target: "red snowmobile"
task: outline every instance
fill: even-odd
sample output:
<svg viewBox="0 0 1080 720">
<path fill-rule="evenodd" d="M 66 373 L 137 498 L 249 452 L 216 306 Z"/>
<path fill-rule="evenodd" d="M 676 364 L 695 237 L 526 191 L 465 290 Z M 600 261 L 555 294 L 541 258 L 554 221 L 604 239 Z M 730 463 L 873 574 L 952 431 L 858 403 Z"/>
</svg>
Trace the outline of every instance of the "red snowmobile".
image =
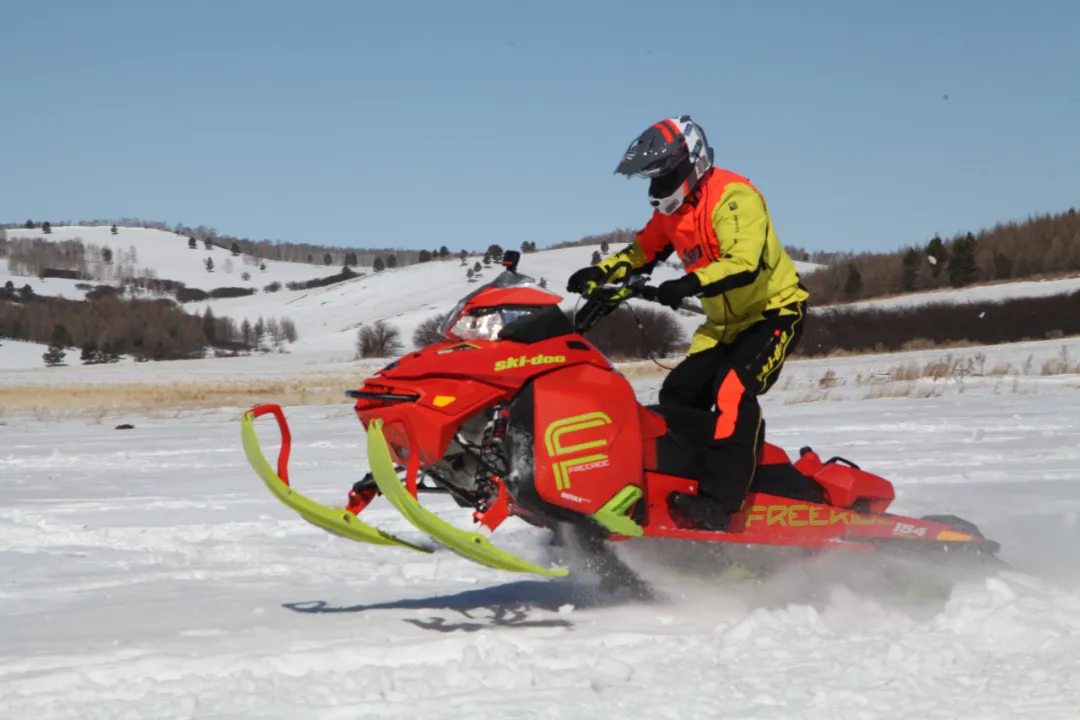
<svg viewBox="0 0 1080 720">
<path fill-rule="evenodd" d="M 871 552 L 892 547 L 995 555 L 999 544 L 984 538 L 973 524 L 952 516 L 906 517 L 887 513 L 895 494 L 891 483 L 838 456 L 823 461 L 811 448 L 802 448 L 794 463 L 782 448 L 763 441 L 754 482 L 741 508 L 723 530 L 692 527 L 672 513 L 667 500 L 673 492 L 696 494 L 695 468 L 711 424 L 663 407 L 640 405 L 629 381 L 586 339 L 589 329 L 629 298 L 654 299 L 655 289 L 645 284 L 644 276 L 627 273 L 624 282 L 595 288 L 571 321 L 558 305 L 561 299 L 517 272 L 518 253 L 507 253 L 504 272 L 495 280 L 464 297 L 441 324 L 439 341 L 394 360 L 348 394 L 367 433 L 370 473 L 351 488 L 346 507 L 329 509 L 292 490 L 287 471 L 291 437 L 280 406 L 262 404 L 244 413 L 241 432 L 248 460 L 277 498 L 311 522 L 331 532 L 357 541 L 431 551 L 368 525 L 357 516 L 380 493 L 418 529 L 468 559 L 503 570 L 565 576 L 567 569 L 542 567 L 498 549 L 482 533 L 462 530 L 431 513 L 417 501 L 421 493 L 448 493 L 460 506 L 473 509 L 474 522 L 493 531 L 512 515 L 540 528 L 568 525 L 591 537 L 619 541 L 642 537 Z M 253 426 L 255 418 L 273 413 L 283 435 L 275 474 L 262 454 Z"/>
</svg>

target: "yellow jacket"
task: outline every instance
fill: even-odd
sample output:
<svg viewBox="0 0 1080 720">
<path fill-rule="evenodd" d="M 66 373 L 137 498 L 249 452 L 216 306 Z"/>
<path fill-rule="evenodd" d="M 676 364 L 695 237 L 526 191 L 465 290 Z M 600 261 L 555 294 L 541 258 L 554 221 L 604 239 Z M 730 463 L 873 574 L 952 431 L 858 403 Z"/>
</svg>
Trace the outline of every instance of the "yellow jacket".
<svg viewBox="0 0 1080 720">
<path fill-rule="evenodd" d="M 707 319 L 696 331 L 690 349 L 690 354 L 724 343 L 731 343 L 743 330 L 763 319 L 763 312 L 774 310 L 782 314 L 800 314 L 796 304 L 807 300 L 809 294 L 801 285 L 794 263 L 777 238 L 764 198 L 746 177 L 714 167 L 679 210 L 670 216 L 655 212 L 633 244 L 601 261 L 598 266 L 607 271 L 620 261 L 629 261 L 636 270 L 663 260 L 673 252 L 677 253 L 687 273 L 694 272 L 702 284 L 701 300 Z M 612 280 L 622 279 L 621 270 Z"/>
</svg>

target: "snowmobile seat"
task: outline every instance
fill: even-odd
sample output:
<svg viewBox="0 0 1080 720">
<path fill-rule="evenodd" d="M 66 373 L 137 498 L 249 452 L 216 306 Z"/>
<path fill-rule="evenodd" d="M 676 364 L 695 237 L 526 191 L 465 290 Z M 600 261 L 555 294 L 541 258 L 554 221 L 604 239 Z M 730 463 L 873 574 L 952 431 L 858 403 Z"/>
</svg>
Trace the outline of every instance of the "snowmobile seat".
<svg viewBox="0 0 1080 720">
<path fill-rule="evenodd" d="M 698 465 L 703 461 L 704 449 L 711 438 L 716 419 L 715 413 L 690 408 L 650 405 L 645 408 L 661 416 L 667 425 L 667 432 L 656 439 L 656 467 L 650 469 L 663 474 L 687 478 L 696 478 Z M 762 442 L 759 448 L 759 462 L 750 490 L 810 502 L 825 503 L 825 489 L 811 477 L 798 470 L 781 449 Z"/>
</svg>

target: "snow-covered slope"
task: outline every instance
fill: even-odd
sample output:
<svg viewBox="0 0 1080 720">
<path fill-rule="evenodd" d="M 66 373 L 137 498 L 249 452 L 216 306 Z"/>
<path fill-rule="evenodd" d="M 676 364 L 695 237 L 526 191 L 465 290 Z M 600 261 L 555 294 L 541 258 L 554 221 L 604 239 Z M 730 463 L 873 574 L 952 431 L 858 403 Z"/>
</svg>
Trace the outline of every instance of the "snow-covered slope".
<svg viewBox="0 0 1080 720">
<path fill-rule="evenodd" d="M 400 329 L 407 348 L 417 325 L 430 317 L 449 312 L 461 297 L 495 278 L 503 269 L 496 263 L 484 268 L 473 282 L 466 277 L 467 269 L 472 268 L 480 258 L 471 256 L 464 267 L 458 259 L 432 262 L 375 273 L 324 288 L 302 291 L 290 291 L 195 303 L 200 308 L 209 306 L 215 314 L 255 320 L 257 316 L 283 315 L 292 319 L 299 328 L 300 338 L 289 351 L 325 353 L 329 357 L 351 356 L 356 328 L 361 324 L 383 319 Z M 523 257 L 518 271 L 539 281 L 545 279 L 549 290 L 564 296 L 563 306 L 569 308 L 580 302 L 577 297 L 565 295 L 565 279 L 576 269 L 589 263 L 596 247 L 575 247 L 527 254 Z M 679 273 L 672 267 L 662 266 L 652 276 L 658 281 L 675 278 Z M 689 329 L 700 322 L 691 315 L 684 320 Z"/>
<path fill-rule="evenodd" d="M 116 433 L 114 423 L 7 421 L 0 433 L 0 718 L 290 718 L 753 718 L 787 720 L 1075 718 L 1080 705 L 1079 484 L 1080 396 L 1066 379 L 1052 379 L 1031 394 L 972 388 L 929 399 L 789 403 L 798 395 L 779 387 L 765 398 L 770 438 L 791 452 L 808 443 L 827 455 L 839 454 L 896 481 L 898 513 L 958 513 L 1003 543 L 1002 558 L 1012 565 L 985 575 L 955 576 L 945 597 L 902 597 L 878 592 L 872 561 L 802 563 L 759 585 L 719 585 L 711 577 L 717 558 L 676 541 L 637 541 L 618 550 L 659 592 L 652 602 L 599 592 L 587 571 L 557 580 L 499 573 L 438 549 L 433 555 L 352 543 L 307 524 L 275 501 L 248 467 L 238 440 L 238 408 L 157 418 L 127 417 L 136 429 Z M 345 402 L 341 407 L 287 408 L 293 429 L 293 483 L 320 501 L 338 503 L 365 467 L 363 431 Z M 512 519 L 500 526 L 494 542 L 544 564 L 561 561 L 544 532 Z M 365 511 L 365 519 L 413 541 L 424 540 L 381 498 Z M 461 527 L 472 527 L 469 512 L 439 497 L 428 507 Z M 656 382 L 636 386 L 643 402 L 655 398 Z M 944 579 L 916 561 L 913 569 Z"/>
<path fill-rule="evenodd" d="M 156 278 L 184 282 L 188 287 L 206 290 L 226 286 L 262 288 L 272 282 L 303 281 L 339 272 L 341 268 L 310 264 L 248 259 L 245 263 L 245 256 L 233 257 L 230 251 L 216 246 L 208 251 L 200 241 L 195 249 L 189 249 L 188 237 L 160 230 L 120 227 L 117 235 L 112 235 L 110 227 L 52 227 L 52 232 L 45 236 L 40 230 L 10 229 L 5 232 L 10 240 L 37 237 L 53 242 L 79 239 L 86 246 L 110 247 L 113 254 L 112 268 L 103 265 L 91 268 L 92 273 L 116 273 L 119 265 L 125 265 L 137 275 L 149 269 Z M 0 261 L 0 286 L 10 279 L 19 288 L 28 282 L 36 293 L 44 295 L 63 295 L 70 298 L 82 298 L 85 293 L 75 288 L 76 281 L 54 278 L 43 281 L 35 277 L 11 275 L 6 261 Z M 210 257 L 215 268 L 209 273 L 203 264 Z M 250 281 L 241 279 L 244 272 L 250 273 Z M 259 270 L 260 262 L 266 265 L 266 271 Z"/>
<path fill-rule="evenodd" d="M 406 348 L 410 346 L 413 329 L 427 318 L 449 311 L 463 295 L 490 281 L 503 269 L 498 265 L 484 266 L 477 279 L 470 281 L 465 275 L 482 257 L 470 256 L 464 266 L 458 257 L 374 273 L 370 268 L 355 268 L 363 277 L 314 290 L 265 292 L 263 288 L 274 280 L 283 283 L 320 277 L 338 272 L 341 268 L 268 261 L 265 273 L 218 247 L 208 252 L 200 242 L 196 250 L 188 249 L 188 238 L 157 230 L 121 228 L 115 237 L 108 227 L 58 227 L 48 236 L 37 230 L 8 230 L 9 238 L 40 237 L 54 241 L 80 237 L 84 243 L 112 247 L 115 255 L 134 246 L 137 257 L 134 267 L 151 269 L 158 278 L 181 281 L 193 288 L 208 290 L 223 286 L 255 287 L 259 291 L 253 296 L 188 303 L 187 311 L 201 315 L 208 306 L 215 315 L 230 317 L 237 321 L 289 317 L 299 328 L 299 341 L 289 347 L 290 352 L 319 355 L 329 360 L 352 358 L 356 327 L 384 318 L 400 329 Z M 563 295 L 567 278 L 575 270 L 590 263 L 599 246 L 585 246 L 540 251 L 523 255 L 519 272 L 547 282 L 549 290 Z M 0 285 L 10 278 L 18 288 L 29 282 L 36 293 L 82 298 L 73 281 L 10 276 L 5 265 L 0 268 Z M 681 273 L 673 259 L 653 273 L 655 282 L 677 278 Z M 689 333 L 700 323 L 699 315 L 682 314 L 679 320 Z M 202 264 L 207 256 L 214 259 L 215 273 L 207 273 Z M 801 273 L 811 273 L 818 265 L 799 262 L 797 266 Z M 567 297 L 562 306 L 572 309 L 580 300 L 575 297 Z M 243 271 L 251 272 L 252 279 L 246 283 L 240 276 Z M 228 261 L 234 266 L 230 275 L 223 270 Z"/>
</svg>

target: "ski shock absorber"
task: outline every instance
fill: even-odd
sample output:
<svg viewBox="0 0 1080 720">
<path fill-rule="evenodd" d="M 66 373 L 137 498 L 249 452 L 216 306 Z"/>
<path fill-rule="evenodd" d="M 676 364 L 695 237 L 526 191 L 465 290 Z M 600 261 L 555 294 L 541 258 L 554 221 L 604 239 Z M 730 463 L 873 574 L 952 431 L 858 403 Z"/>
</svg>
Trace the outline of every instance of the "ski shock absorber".
<svg viewBox="0 0 1080 720">
<path fill-rule="evenodd" d="M 492 417 L 485 429 L 479 456 L 479 465 L 475 478 L 478 494 L 484 497 L 486 504 L 494 501 L 499 491 L 499 485 L 508 469 L 503 447 L 509 420 L 509 409 L 498 405 L 492 412 Z"/>
</svg>

